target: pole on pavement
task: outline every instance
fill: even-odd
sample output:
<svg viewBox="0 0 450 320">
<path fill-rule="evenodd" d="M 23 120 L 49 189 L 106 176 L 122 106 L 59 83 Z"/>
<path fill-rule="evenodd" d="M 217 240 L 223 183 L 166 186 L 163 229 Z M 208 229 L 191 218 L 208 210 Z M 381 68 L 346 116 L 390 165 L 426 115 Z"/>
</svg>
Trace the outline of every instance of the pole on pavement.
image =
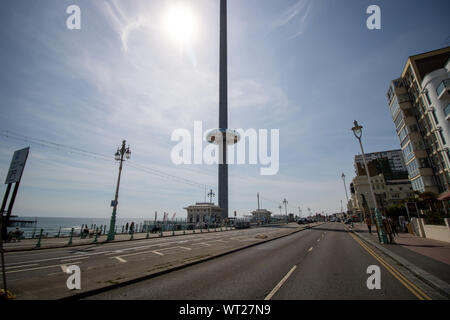
<svg viewBox="0 0 450 320">
<path fill-rule="evenodd" d="M 384 244 L 388 243 L 386 234 L 384 232 L 382 219 L 377 203 L 375 195 L 370 177 L 370 175 L 362 143 L 361 139 L 362 135 L 362 126 L 358 125 L 358 123 L 355 119 L 354 123 L 354 127 L 352 129 L 356 138 L 358 139 L 360 146 L 367 176 L 368 181 L 371 194 L 374 203 L 375 215 L 376 222 L 378 227 L 380 242 Z"/>
</svg>

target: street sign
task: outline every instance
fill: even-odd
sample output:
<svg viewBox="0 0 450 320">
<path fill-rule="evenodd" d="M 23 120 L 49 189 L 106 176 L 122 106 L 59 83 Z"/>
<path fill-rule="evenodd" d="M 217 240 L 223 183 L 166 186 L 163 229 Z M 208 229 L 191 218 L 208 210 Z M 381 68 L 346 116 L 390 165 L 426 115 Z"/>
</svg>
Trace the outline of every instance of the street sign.
<svg viewBox="0 0 450 320">
<path fill-rule="evenodd" d="M 7 176 L 5 182 L 5 184 L 16 183 L 20 181 L 22 176 L 23 170 L 28 157 L 30 147 L 24 149 L 15 151 L 13 156 Z"/>
<path fill-rule="evenodd" d="M 111 207 L 112 207 L 116 206 L 117 202 L 114 200 L 112 200 L 111 203 Z"/>
</svg>

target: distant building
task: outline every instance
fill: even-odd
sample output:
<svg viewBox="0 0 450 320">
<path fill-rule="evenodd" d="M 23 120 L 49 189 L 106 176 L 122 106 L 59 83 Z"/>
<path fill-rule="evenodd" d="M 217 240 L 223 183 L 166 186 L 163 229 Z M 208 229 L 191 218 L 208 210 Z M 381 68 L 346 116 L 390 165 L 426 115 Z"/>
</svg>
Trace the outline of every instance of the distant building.
<svg viewBox="0 0 450 320">
<path fill-rule="evenodd" d="M 272 212 L 269 211 L 265 209 L 258 209 L 251 212 L 252 216 L 252 221 L 261 222 L 270 222 Z"/>
<path fill-rule="evenodd" d="M 407 198 L 414 197 L 414 193 L 410 182 L 401 150 L 392 150 L 367 154 L 366 160 L 368 163 L 369 176 L 372 184 L 377 206 L 383 214 L 389 206 L 401 203 Z M 371 194 L 366 172 L 361 155 L 355 156 L 355 169 L 357 175 L 352 181 L 350 185 L 351 197 L 349 201 L 348 207 L 352 214 L 364 218 L 369 212 L 373 212 L 375 205 Z"/>
<path fill-rule="evenodd" d="M 218 206 L 213 203 L 197 203 L 194 205 L 189 206 L 186 208 L 187 212 L 187 219 L 188 223 L 197 223 L 204 222 L 219 223 L 223 221 L 222 214 L 222 210 Z"/>
<path fill-rule="evenodd" d="M 399 150 L 394 150 L 378 152 L 370 153 L 365 154 L 365 158 L 368 163 L 374 161 L 372 160 L 377 160 L 386 159 L 389 167 L 391 171 L 396 172 L 403 172 L 407 171 L 403 156 L 402 149 L 397 149 Z M 359 166 L 364 167 L 364 164 L 362 155 L 355 155 L 355 167 Z"/>
</svg>

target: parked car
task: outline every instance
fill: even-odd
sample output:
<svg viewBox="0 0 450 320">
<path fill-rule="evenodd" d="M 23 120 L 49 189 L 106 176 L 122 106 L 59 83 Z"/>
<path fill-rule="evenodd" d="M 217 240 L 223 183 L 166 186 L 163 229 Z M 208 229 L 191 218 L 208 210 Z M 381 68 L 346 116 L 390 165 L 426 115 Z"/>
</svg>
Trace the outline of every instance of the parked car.
<svg viewBox="0 0 450 320">
<path fill-rule="evenodd" d="M 352 222 L 353 222 L 351 218 L 348 218 L 345 222 L 345 224 L 352 224 Z"/>
</svg>

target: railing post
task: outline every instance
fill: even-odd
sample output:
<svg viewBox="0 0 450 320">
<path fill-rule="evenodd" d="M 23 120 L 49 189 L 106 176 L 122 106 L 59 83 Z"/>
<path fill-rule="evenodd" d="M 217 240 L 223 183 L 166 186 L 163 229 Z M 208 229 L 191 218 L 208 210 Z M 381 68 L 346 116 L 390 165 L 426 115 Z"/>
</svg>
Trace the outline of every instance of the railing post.
<svg viewBox="0 0 450 320">
<path fill-rule="evenodd" d="M 97 243 L 98 241 L 98 236 L 99 230 L 97 226 L 95 236 L 93 243 Z"/>
<path fill-rule="evenodd" d="M 73 227 L 71 230 L 71 231 L 69 240 L 67 245 L 69 246 L 72 245 L 72 240 L 74 229 Z"/>
<path fill-rule="evenodd" d="M 43 228 L 42 230 L 41 228 L 39 238 L 37 243 L 35 247 L 36 248 L 40 248 L 41 246 L 41 240 L 43 232 Z"/>
<path fill-rule="evenodd" d="M 57 237 L 58 239 L 60 237 L 61 227 L 60 225 Z"/>
</svg>

